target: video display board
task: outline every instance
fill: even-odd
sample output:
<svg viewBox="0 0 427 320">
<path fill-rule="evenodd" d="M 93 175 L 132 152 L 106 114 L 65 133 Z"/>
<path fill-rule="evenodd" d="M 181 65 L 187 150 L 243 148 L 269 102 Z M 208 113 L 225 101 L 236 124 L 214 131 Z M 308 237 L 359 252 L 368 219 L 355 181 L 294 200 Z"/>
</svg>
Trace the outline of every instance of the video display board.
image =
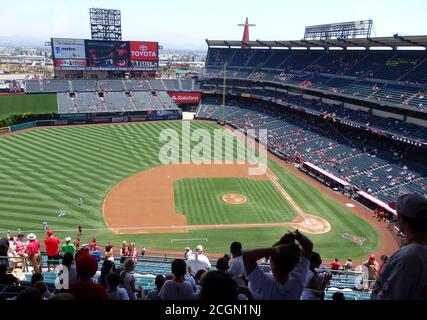
<svg viewBox="0 0 427 320">
<path fill-rule="evenodd" d="M 126 70 L 129 66 L 129 42 L 115 41 L 86 41 L 87 59 L 87 67 L 91 70 L 107 70 Z"/>
<path fill-rule="evenodd" d="M 92 40 L 70 39 L 52 39 L 52 48 L 55 70 L 84 71 L 155 71 L 158 67 L 158 42 L 128 41 L 114 41 Z"/>
</svg>

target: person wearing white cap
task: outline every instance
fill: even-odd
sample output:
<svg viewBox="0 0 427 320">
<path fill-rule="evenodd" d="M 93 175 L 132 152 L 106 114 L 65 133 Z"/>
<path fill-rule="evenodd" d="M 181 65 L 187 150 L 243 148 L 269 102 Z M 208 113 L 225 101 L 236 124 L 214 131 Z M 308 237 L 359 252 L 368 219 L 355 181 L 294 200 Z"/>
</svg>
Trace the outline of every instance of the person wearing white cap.
<svg viewBox="0 0 427 320">
<path fill-rule="evenodd" d="M 61 251 L 64 254 L 68 252 L 74 255 L 76 251 L 76 249 L 73 243 L 71 243 L 71 237 L 67 237 L 63 240 L 65 240 L 65 244 L 62 246 Z"/>
<path fill-rule="evenodd" d="M 32 265 L 35 273 L 40 273 L 42 272 L 41 263 L 40 244 L 36 237 L 36 235 L 32 233 L 30 233 L 27 237 L 29 241 L 26 247 L 26 253 L 28 256 L 28 258 Z"/>
<path fill-rule="evenodd" d="M 196 248 L 196 252 L 189 256 L 187 260 L 186 261 L 187 266 L 190 272 L 194 275 L 200 270 L 204 270 L 209 271 L 210 267 L 211 269 L 211 264 L 209 260 L 206 255 L 203 254 L 203 246 L 199 244 Z"/>
<path fill-rule="evenodd" d="M 405 235 L 407 244 L 400 249 L 387 260 L 375 285 L 372 294 L 371 299 L 378 300 L 416 300 L 427 299 L 427 199 L 419 194 L 407 194 L 399 198 L 396 210 L 401 232 Z"/>
</svg>

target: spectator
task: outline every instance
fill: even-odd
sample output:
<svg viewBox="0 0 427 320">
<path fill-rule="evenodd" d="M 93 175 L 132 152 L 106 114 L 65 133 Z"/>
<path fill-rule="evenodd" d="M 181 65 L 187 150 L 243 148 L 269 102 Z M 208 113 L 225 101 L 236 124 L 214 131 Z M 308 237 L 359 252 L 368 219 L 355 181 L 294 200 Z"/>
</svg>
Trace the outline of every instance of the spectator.
<svg viewBox="0 0 427 320">
<path fill-rule="evenodd" d="M 140 252 L 141 256 L 145 256 L 146 250 L 147 249 L 143 246 L 142 245 Z"/>
<path fill-rule="evenodd" d="M 92 251 L 97 250 L 97 242 L 96 237 L 93 237 L 89 243 L 89 251 Z"/>
<path fill-rule="evenodd" d="M 228 264 L 227 260 L 224 258 L 219 258 L 216 263 L 216 267 L 217 271 L 222 272 L 220 273 L 228 274 L 229 265 Z"/>
<path fill-rule="evenodd" d="M 1 264 L 0 267 L 0 284 L 5 285 L 18 285 L 19 283 L 19 279 L 18 279 L 11 274 L 7 274 L 7 268 L 8 268 L 7 264 Z"/>
<path fill-rule="evenodd" d="M 336 271 L 341 269 L 341 266 L 339 262 L 339 259 L 335 258 L 335 259 L 331 264 L 331 270 L 332 270 Z"/>
<path fill-rule="evenodd" d="M 171 269 L 174 276 L 173 280 L 169 280 L 165 282 L 163 286 L 158 295 L 163 300 L 193 300 L 195 296 L 194 291 L 192 286 L 189 282 L 185 281 L 186 267 L 185 261 L 180 259 L 175 259 L 172 263 Z"/>
<path fill-rule="evenodd" d="M 156 289 L 153 290 L 149 292 L 146 298 L 148 300 L 160 300 L 159 293 L 161 290 L 165 282 L 165 277 L 162 275 L 157 275 L 155 279 L 155 283 Z"/>
<path fill-rule="evenodd" d="M 101 270 L 101 274 L 99 278 L 99 283 L 104 286 L 104 287 L 107 291 L 110 289 L 109 284 L 107 280 L 107 276 L 111 273 L 115 273 L 115 264 L 109 260 L 105 260 L 102 265 Z"/>
<path fill-rule="evenodd" d="M 135 280 L 132 274 L 134 270 L 135 264 L 133 260 L 131 259 L 126 260 L 126 261 L 124 265 L 124 271 L 122 271 L 120 275 L 121 277 L 121 282 L 120 286 L 125 289 L 128 294 L 129 298 L 129 300 L 137 300 L 137 295 L 135 294 L 141 295 L 142 291 L 142 287 L 136 288 L 135 285 Z"/>
<path fill-rule="evenodd" d="M 105 259 L 114 262 L 113 245 L 109 241 L 105 247 L 104 253 L 105 255 Z"/>
<path fill-rule="evenodd" d="M 232 258 L 230 262 L 230 267 L 228 270 L 229 275 L 230 275 L 235 282 L 240 286 L 245 286 L 246 284 L 244 278 L 245 269 L 244 266 L 242 254 L 242 244 L 239 242 L 233 242 L 230 246 L 230 252 L 232 256 Z"/>
<path fill-rule="evenodd" d="M 76 283 L 77 279 L 77 273 L 76 266 L 74 262 L 74 257 L 72 253 L 68 252 L 64 254 L 62 261 L 62 266 L 67 268 L 68 274 L 68 281 L 70 285 Z M 60 275 L 62 272 L 61 270 Z"/>
<path fill-rule="evenodd" d="M 212 303 L 225 301 L 230 302 L 238 300 L 238 286 L 232 279 L 229 275 L 223 272 L 216 271 L 212 271 L 207 273 L 204 279 L 200 294 L 200 301 L 207 303 Z"/>
<path fill-rule="evenodd" d="M 200 285 L 201 284 L 201 280 L 207 272 L 208 271 L 201 269 L 203 270 L 199 270 L 195 275 L 194 278 L 196 282 L 197 285 Z"/>
<path fill-rule="evenodd" d="M 184 260 L 188 260 L 189 257 L 193 254 L 192 250 L 188 247 L 186 247 L 184 253 Z"/>
<path fill-rule="evenodd" d="M 61 250 L 63 254 L 68 253 L 72 253 L 70 254 L 74 255 L 76 251 L 75 245 L 71 243 L 71 237 L 67 237 L 63 240 L 65 240 L 65 244 L 62 246 L 62 250 Z"/>
<path fill-rule="evenodd" d="M 388 259 L 388 256 L 384 255 L 382 255 L 380 259 L 380 261 L 378 271 L 378 278 L 384 266 Z"/>
<path fill-rule="evenodd" d="M 120 252 L 120 257 L 121 255 L 120 262 L 122 264 L 123 264 L 129 256 L 129 254 L 128 245 L 126 241 L 123 241 L 122 246 Z"/>
<path fill-rule="evenodd" d="M 341 292 L 338 291 L 336 292 L 332 295 L 332 300 L 335 301 L 344 301 L 346 300 L 344 294 Z"/>
<path fill-rule="evenodd" d="M 44 281 L 44 278 L 42 273 L 33 273 L 31 277 L 31 281 L 30 282 L 32 287 L 34 287 L 35 284 L 40 281 Z"/>
<path fill-rule="evenodd" d="M 18 262 L 23 262 L 19 260 L 21 259 L 13 259 L 17 256 L 16 251 L 16 245 L 15 245 L 13 237 L 9 237 L 9 247 L 7 252 L 7 256 L 9 259 L 9 266 L 12 268 L 14 268 Z"/>
<path fill-rule="evenodd" d="M 137 253 L 136 244 L 133 242 L 129 244 L 128 248 L 129 256 L 136 265 L 137 262 Z"/>
<path fill-rule="evenodd" d="M 50 262 L 54 261 L 58 261 L 60 258 L 60 254 L 59 256 L 60 251 L 59 247 L 60 241 L 57 237 L 53 237 L 54 232 L 50 230 L 49 229 L 46 233 L 47 237 L 44 241 L 46 249 L 46 253 L 48 258 L 48 266 L 50 269 Z"/>
<path fill-rule="evenodd" d="M 37 281 L 33 286 L 35 288 L 40 291 L 40 292 L 42 295 L 42 299 L 44 300 L 48 300 L 52 295 L 52 294 L 48 289 L 48 287 L 45 282 L 41 281 Z"/>
<path fill-rule="evenodd" d="M 194 253 L 190 256 L 189 257 L 186 262 L 187 265 L 189 270 L 193 275 L 197 273 L 198 271 L 203 269 L 207 271 L 211 268 L 211 264 L 208 258 L 203 253 L 203 246 L 199 244 L 196 248 L 196 252 Z"/>
<path fill-rule="evenodd" d="M 95 259 L 97 263 L 101 261 L 102 252 L 100 251 L 98 247 L 94 247 L 91 253 L 91 257 L 92 255 Z"/>
<path fill-rule="evenodd" d="M 94 257 L 91 256 L 87 250 L 80 250 L 76 255 L 77 281 L 76 283 L 70 285 L 69 293 L 75 296 L 77 300 L 87 301 L 96 300 L 107 300 L 108 298 L 105 289 L 102 285 L 96 284 L 92 281 L 92 277 L 96 274 L 98 266 Z"/>
<path fill-rule="evenodd" d="M 368 272 L 368 276 L 369 288 L 372 288 L 374 284 L 375 280 L 376 281 L 379 268 L 379 264 L 378 263 L 375 259 L 375 255 L 371 254 L 369 257 L 368 261 L 365 261 L 362 265 L 364 269 L 365 273 L 366 271 Z"/>
<path fill-rule="evenodd" d="M 107 293 L 108 295 L 109 300 L 129 300 L 129 296 L 127 292 L 124 288 L 119 287 L 121 281 L 121 277 L 118 273 L 112 272 L 107 275 L 106 280 L 108 284 L 109 289 Z M 110 262 L 112 261 L 107 260 L 105 262 Z"/>
<path fill-rule="evenodd" d="M 1 238 L 0 241 L 0 265 L 6 265 L 6 267 L 9 265 L 7 257 L 8 256 L 9 244 L 9 240 L 6 238 Z"/>
<path fill-rule="evenodd" d="M 344 270 L 349 271 L 351 271 L 353 267 L 352 259 L 349 257 L 348 256 L 346 263 L 345 261 Z"/>
<path fill-rule="evenodd" d="M 73 242 L 74 245 L 76 249 L 76 251 L 79 250 L 80 246 L 80 239 L 78 235 L 77 237 Z"/>
<path fill-rule="evenodd" d="M 42 293 L 38 289 L 31 287 L 20 292 L 17 296 L 15 301 L 20 302 L 26 303 L 39 302 L 43 300 L 43 298 Z"/>
<path fill-rule="evenodd" d="M 36 237 L 33 233 L 30 233 L 27 237 L 29 241 L 29 242 L 26 247 L 26 253 L 28 257 L 29 261 L 31 261 L 32 267 L 33 265 L 34 272 L 38 273 L 42 273 L 41 263 L 40 244 Z"/>
<path fill-rule="evenodd" d="M 20 233 L 18 233 L 17 238 L 16 236 L 15 243 L 17 256 L 22 257 L 27 257 L 26 253 L 26 244 L 24 241 L 24 234 Z"/>
<path fill-rule="evenodd" d="M 247 276 L 249 281 L 249 286 L 256 298 L 264 300 L 299 300 L 302 293 L 309 268 L 313 245 L 313 243 L 297 230 L 295 232 L 286 234 L 281 240 L 272 247 L 247 251 L 243 253 L 243 259 Z M 270 257 L 270 264 L 272 275 L 267 274 L 257 265 L 257 261 L 265 257 Z M 295 243 L 295 239 L 301 245 L 302 249 Z"/>
<path fill-rule="evenodd" d="M 390 257 L 385 264 L 375 285 L 372 296 L 373 299 L 384 300 L 415 300 L 427 298 L 427 199 L 418 194 L 407 194 L 399 198 L 396 210 L 401 231 L 406 236 L 407 245 L 403 247 Z"/>
<path fill-rule="evenodd" d="M 310 263 L 310 271 L 308 274 L 305 285 L 305 288 L 301 296 L 301 300 L 323 300 L 325 290 L 328 283 L 331 278 L 331 274 L 327 273 L 319 272 L 317 270 L 321 265 L 322 261 L 320 256 L 317 252 L 313 252 Z"/>
</svg>

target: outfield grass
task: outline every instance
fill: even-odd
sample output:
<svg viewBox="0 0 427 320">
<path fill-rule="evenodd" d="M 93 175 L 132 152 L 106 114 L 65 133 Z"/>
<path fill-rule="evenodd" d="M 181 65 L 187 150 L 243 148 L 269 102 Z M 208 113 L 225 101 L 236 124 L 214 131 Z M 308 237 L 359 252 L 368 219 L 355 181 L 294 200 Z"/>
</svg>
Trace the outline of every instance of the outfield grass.
<svg viewBox="0 0 427 320">
<path fill-rule="evenodd" d="M 1 120 L 13 114 L 42 114 L 57 113 L 57 101 L 56 94 L 34 94 L 32 95 L 0 95 L 0 120 Z"/>
<path fill-rule="evenodd" d="M 42 221 L 47 220 L 52 230 L 68 230 L 56 232 L 59 237 L 74 236 L 77 224 L 82 223 L 85 231 L 89 228 L 99 230 L 84 232 L 82 241 L 87 241 L 94 235 L 101 244 L 109 240 L 117 245 L 124 240 L 136 242 L 139 247 L 143 245 L 148 249 L 152 249 L 181 251 L 187 245 L 194 246 L 201 242 L 206 246 L 207 252 L 224 252 L 228 250 L 229 243 L 235 240 L 240 240 L 246 248 L 272 245 L 286 230 L 279 228 L 196 230 L 183 234 L 131 235 L 113 235 L 105 226 L 102 216 L 102 206 L 104 198 L 114 185 L 133 174 L 160 165 L 158 154 L 162 144 L 158 142 L 159 133 L 162 129 L 181 128 L 181 122 L 161 122 L 153 123 L 104 126 L 69 127 L 40 129 L 0 138 L 0 234 L 5 235 L 8 230 L 36 231 L 41 238 Z M 321 216 L 330 222 L 332 229 L 327 235 L 311 236 L 315 243 L 315 250 L 319 251 L 325 259 L 337 257 L 344 258 L 351 255 L 355 260 L 379 248 L 379 235 L 373 227 L 344 207 L 323 195 L 320 191 L 297 178 L 275 163 L 270 162 L 270 167 L 279 178 L 282 185 L 302 208 L 309 213 Z M 368 239 L 362 247 L 340 237 L 341 232 L 348 232 Z M 204 128 L 210 130 L 220 128 L 215 124 L 198 122 L 192 124 L 192 129 Z M 171 239 L 193 239 L 208 238 L 208 244 L 199 240 L 171 243 Z M 58 219 L 57 214 L 61 209 L 66 211 L 65 217 Z M 80 195 L 84 198 L 84 206 L 78 207 Z"/>
<path fill-rule="evenodd" d="M 188 223 L 192 225 L 209 224 L 225 224 L 258 223 L 290 222 L 297 216 L 293 208 L 276 190 L 270 181 L 261 181 L 244 178 L 237 179 L 231 178 L 221 179 L 186 179 L 175 182 L 174 187 L 175 205 L 177 212 L 186 215 Z M 246 203 L 237 205 L 225 203 L 221 198 L 226 194 L 240 194 L 245 196 L 247 200 Z"/>
</svg>

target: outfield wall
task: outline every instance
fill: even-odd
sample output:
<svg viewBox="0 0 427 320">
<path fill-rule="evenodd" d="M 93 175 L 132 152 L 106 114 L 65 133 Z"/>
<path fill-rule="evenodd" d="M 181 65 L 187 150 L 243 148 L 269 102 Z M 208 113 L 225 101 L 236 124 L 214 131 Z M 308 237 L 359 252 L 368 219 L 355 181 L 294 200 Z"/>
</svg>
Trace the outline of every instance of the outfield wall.
<svg viewBox="0 0 427 320">
<path fill-rule="evenodd" d="M 7 127 L 0 128 L 0 135 L 20 131 L 37 127 L 73 125 L 92 124 L 115 123 L 125 123 L 151 121 L 182 120 L 182 113 L 178 112 L 174 113 L 165 113 L 164 110 L 158 110 L 155 112 L 145 112 L 145 114 L 129 114 L 124 116 L 119 114 L 112 114 L 106 115 L 92 114 L 72 115 L 60 116 L 60 119 L 56 120 L 41 120 L 35 121 L 14 125 Z"/>
</svg>

